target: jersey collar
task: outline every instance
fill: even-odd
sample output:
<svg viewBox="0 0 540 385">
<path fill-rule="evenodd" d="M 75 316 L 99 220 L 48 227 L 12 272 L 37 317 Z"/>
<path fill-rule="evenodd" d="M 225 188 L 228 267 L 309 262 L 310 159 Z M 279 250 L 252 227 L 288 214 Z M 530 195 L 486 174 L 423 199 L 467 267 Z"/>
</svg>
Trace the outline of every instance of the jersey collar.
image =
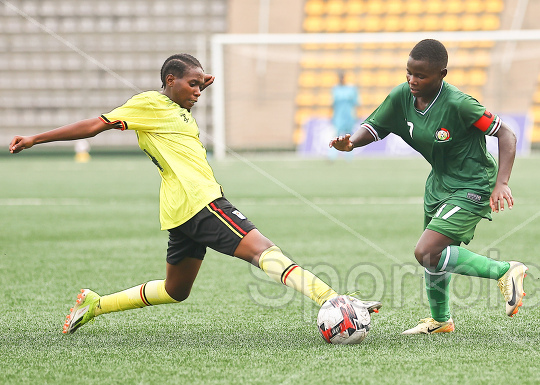
<svg viewBox="0 0 540 385">
<path fill-rule="evenodd" d="M 422 115 L 425 115 L 430 109 L 434 104 L 440 95 L 442 91 L 445 81 L 443 80 L 441 87 L 437 95 L 425 110 L 421 111 L 419 110 L 415 107 L 416 97 L 413 96 L 413 107 L 415 108 L 416 112 Z"/>
</svg>

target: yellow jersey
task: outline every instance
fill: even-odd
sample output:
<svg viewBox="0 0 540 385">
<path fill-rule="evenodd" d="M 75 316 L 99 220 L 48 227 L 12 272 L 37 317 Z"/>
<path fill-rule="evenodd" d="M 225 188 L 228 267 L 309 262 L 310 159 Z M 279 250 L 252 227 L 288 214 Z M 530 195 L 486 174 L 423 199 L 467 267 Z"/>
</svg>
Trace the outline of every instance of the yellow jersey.
<svg viewBox="0 0 540 385">
<path fill-rule="evenodd" d="M 213 172 L 207 160 L 206 150 L 199 138 L 199 129 L 195 120 L 189 110 L 182 108 L 162 93 L 155 91 L 149 91 L 135 95 L 123 105 L 106 114 L 101 115 L 101 120 L 122 130 L 133 130 L 137 133 L 139 147 L 145 152 L 158 168 L 161 176 L 160 201 L 160 221 L 162 230 L 174 228 L 186 222 L 212 201 L 222 196 L 222 189 L 215 179 Z"/>
</svg>

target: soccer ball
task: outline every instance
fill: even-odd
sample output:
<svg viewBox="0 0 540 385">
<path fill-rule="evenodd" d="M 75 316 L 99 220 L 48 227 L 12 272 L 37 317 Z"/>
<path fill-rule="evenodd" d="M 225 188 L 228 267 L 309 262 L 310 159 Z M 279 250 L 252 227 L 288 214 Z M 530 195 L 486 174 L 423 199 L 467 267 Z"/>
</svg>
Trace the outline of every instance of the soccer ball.
<svg viewBox="0 0 540 385">
<path fill-rule="evenodd" d="M 317 318 L 317 324 L 322 337 L 327 343 L 336 344 L 358 344 L 362 342 L 367 335 L 370 328 L 371 317 L 366 307 L 362 306 L 361 301 L 349 296 L 342 295 L 327 301 L 322 305 Z"/>
</svg>

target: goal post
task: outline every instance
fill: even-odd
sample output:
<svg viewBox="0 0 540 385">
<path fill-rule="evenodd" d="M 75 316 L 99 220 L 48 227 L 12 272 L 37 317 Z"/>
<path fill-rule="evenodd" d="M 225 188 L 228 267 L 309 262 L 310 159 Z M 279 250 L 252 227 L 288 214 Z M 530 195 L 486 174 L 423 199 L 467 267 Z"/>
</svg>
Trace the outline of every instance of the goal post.
<svg viewBox="0 0 540 385">
<path fill-rule="evenodd" d="M 212 100 L 212 115 L 213 131 L 211 141 L 216 159 L 220 160 L 225 158 L 229 148 L 227 138 L 227 114 L 232 112 L 227 107 L 227 82 L 229 60 L 226 56 L 225 47 L 232 47 L 247 46 L 263 48 L 273 46 L 292 46 L 336 44 L 351 44 L 360 46 L 366 44 L 388 44 L 415 43 L 426 38 L 436 39 L 445 43 L 476 42 L 510 43 L 525 42 L 540 42 L 540 30 L 500 30 L 496 31 L 440 32 L 379 33 L 358 33 L 334 34 L 330 33 L 276 34 L 214 34 L 211 39 L 211 57 L 212 73 L 217 77 L 213 85 Z M 508 43 L 505 49 L 501 47 L 506 67 L 514 61 L 515 52 Z M 250 55 L 265 60 L 264 50 L 254 50 Z M 529 82 L 537 80 L 538 73 L 530 74 Z M 532 53 L 537 60 L 540 56 L 540 52 Z M 249 78 L 241 80 L 249 83 Z M 503 58 L 498 62 L 502 66 Z M 401 61 L 400 56 L 394 60 Z M 289 103 L 294 103 L 293 98 Z M 404 66 L 400 61 L 399 65 Z"/>
</svg>

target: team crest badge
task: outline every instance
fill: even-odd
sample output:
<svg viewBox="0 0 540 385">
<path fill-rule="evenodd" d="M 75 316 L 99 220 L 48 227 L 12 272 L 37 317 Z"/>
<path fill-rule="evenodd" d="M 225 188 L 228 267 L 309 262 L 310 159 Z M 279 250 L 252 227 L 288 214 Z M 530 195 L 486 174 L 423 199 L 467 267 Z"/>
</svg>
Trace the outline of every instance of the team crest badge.
<svg viewBox="0 0 540 385">
<path fill-rule="evenodd" d="M 435 137 L 438 142 L 446 142 L 450 140 L 451 138 L 450 132 L 447 129 L 443 128 L 439 128 L 435 133 Z"/>
</svg>

